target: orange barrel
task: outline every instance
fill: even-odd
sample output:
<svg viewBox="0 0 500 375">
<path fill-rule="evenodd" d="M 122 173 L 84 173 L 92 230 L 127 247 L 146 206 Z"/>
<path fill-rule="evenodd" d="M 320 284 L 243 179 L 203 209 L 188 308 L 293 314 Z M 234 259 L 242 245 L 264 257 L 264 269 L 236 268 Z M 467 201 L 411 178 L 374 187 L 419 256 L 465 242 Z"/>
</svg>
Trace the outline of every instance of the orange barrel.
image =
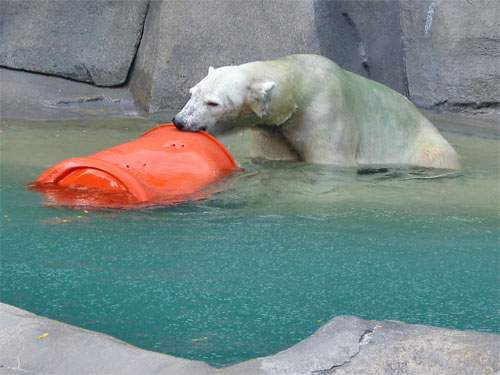
<svg viewBox="0 0 500 375">
<path fill-rule="evenodd" d="M 109 148 L 89 156 L 71 158 L 57 163 L 42 174 L 30 187 L 49 197 L 55 204 L 105 207 L 130 206 L 139 203 L 158 204 L 203 198 L 212 192 L 204 189 L 218 180 L 222 176 L 235 170 L 236 164 L 232 156 L 222 144 L 206 132 L 181 132 L 172 124 L 164 124 L 151 129 L 135 140 Z"/>
</svg>

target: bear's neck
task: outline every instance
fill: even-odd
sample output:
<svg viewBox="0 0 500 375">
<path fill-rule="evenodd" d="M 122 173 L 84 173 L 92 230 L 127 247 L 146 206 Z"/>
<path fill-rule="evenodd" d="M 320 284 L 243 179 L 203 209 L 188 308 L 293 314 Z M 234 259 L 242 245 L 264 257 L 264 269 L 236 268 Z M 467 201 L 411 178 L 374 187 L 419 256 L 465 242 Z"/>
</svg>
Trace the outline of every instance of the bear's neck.
<svg viewBox="0 0 500 375">
<path fill-rule="evenodd" d="M 251 73 L 250 76 L 254 77 L 254 80 L 259 82 L 272 81 L 276 84 L 271 93 L 265 113 L 262 118 L 258 118 L 258 124 L 272 125 L 279 126 L 285 123 L 294 113 L 299 108 L 296 104 L 295 92 L 288 79 L 291 76 L 284 65 L 272 61 L 261 61 L 244 64 L 244 69 Z"/>
</svg>

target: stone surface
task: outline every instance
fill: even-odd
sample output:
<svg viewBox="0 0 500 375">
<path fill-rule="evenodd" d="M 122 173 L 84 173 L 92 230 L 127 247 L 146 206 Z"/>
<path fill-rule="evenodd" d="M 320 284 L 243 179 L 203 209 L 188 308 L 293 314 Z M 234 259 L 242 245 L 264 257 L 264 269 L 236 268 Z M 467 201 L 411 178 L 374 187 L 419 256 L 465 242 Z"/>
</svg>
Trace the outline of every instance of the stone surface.
<svg viewBox="0 0 500 375">
<path fill-rule="evenodd" d="M 496 0 L 271 0 L 138 0 L 131 1 L 111 0 L 68 1 L 64 0 L 1 0 L 0 5 L 0 65 L 14 69 L 31 71 L 88 82 L 101 86 L 114 86 L 128 83 L 135 99 L 150 112 L 180 109 L 188 97 L 188 89 L 205 75 L 209 65 L 218 66 L 274 58 L 294 53 L 318 53 L 330 58 L 346 69 L 376 80 L 406 95 L 419 106 L 483 116 L 500 119 L 500 3 Z M 130 75 L 133 60 L 134 68 Z"/>
<path fill-rule="evenodd" d="M 118 0 L 94 0 L 78 1 L 56 0 L 1 0 L 0 5 L 0 65 L 16 69 L 38 72 L 66 77 L 76 80 L 94 83 L 100 86 L 113 86 L 123 84 L 126 79 L 140 40 L 144 20 L 149 0 L 122 1 Z"/>
<path fill-rule="evenodd" d="M 322 54 L 334 60 L 342 67 L 381 82 L 406 95 L 407 90 L 404 72 L 399 16 L 399 3 L 391 0 L 364 1 L 296 0 L 217 0 L 198 0 L 195 7 L 179 0 L 169 2 L 152 0 L 131 81 L 131 88 L 135 98 L 152 113 L 161 109 L 180 109 L 189 97 L 188 90 L 207 74 L 208 67 L 239 64 L 251 61 L 271 59 L 295 53 L 311 53 Z"/>
<path fill-rule="evenodd" d="M 140 108 L 134 101 L 130 91 L 126 88 L 108 88 L 96 87 L 92 85 L 61 78 L 0 68 L 0 116 L 3 122 L 10 119 L 46 120 L 64 120 L 89 117 L 130 116 L 134 117 L 141 114 Z"/>
<path fill-rule="evenodd" d="M 384 321 L 376 324 L 360 341 L 360 348 L 358 354 L 334 373 L 339 375 L 376 373 L 377 374 L 417 375 L 426 374 L 453 375 L 489 375 L 498 374 L 500 370 L 499 364 L 500 352 L 500 339 L 498 335 L 449 330 L 423 326 L 409 325 L 400 322 Z"/>
<path fill-rule="evenodd" d="M 331 320 L 310 337 L 290 348 L 275 355 L 248 361 L 225 369 L 223 373 L 239 375 L 262 374 L 332 374 L 353 375 L 366 374 L 389 375 L 450 375 L 495 374 L 499 372 L 500 335 L 468 331 L 460 331 L 416 325 L 411 325 L 395 321 L 368 321 L 350 316 L 340 316 Z"/>
<path fill-rule="evenodd" d="M 315 0 L 315 21 L 321 54 L 331 59 L 345 69 L 382 83 L 404 95 L 408 95 L 404 65 L 400 21 L 400 6 L 399 1 L 385 0 L 366 1 L 362 0 Z"/>
<path fill-rule="evenodd" d="M 288 349 L 271 356 L 251 360 L 221 369 L 216 369 L 206 364 L 140 349 L 108 336 L 78 328 L 35 315 L 10 305 L 0 303 L 0 374 L 42 373 L 59 374 L 117 373 L 122 374 L 199 374 L 278 375 L 327 374 L 357 375 L 361 374 L 398 375 L 447 375 L 498 374 L 500 370 L 500 335 L 479 332 L 450 330 L 441 328 L 407 324 L 395 321 L 369 321 L 350 316 L 342 316 L 332 319 L 311 336 Z"/>
<path fill-rule="evenodd" d="M 496 0 L 471 0 L 465 1 L 443 0 L 401 0 L 401 21 L 404 45 L 406 53 L 406 65 L 410 95 L 410 99 L 418 105 L 426 107 L 438 106 L 453 107 L 457 110 L 466 109 L 477 111 L 486 111 L 499 107 L 500 95 L 500 2 Z"/>
<path fill-rule="evenodd" d="M 4 304 L 0 304 L 0 363 L 0 374 L 23 374 L 27 373 L 42 374 L 147 374 L 177 374 L 181 375 L 206 374 L 215 373 L 214 369 L 207 364 L 143 350 L 132 346 L 109 336 L 85 330 L 35 315 L 23 310 Z"/>
<path fill-rule="evenodd" d="M 275 58 L 294 53 L 319 53 L 319 48 L 314 29 L 314 8 L 312 0 L 198 0 L 194 2 L 179 0 L 164 1 L 152 0 L 144 28 L 144 35 L 138 52 L 131 82 L 131 88 L 135 98 L 152 113 L 161 109 L 180 109 L 187 99 L 189 88 L 206 75 L 210 66 L 219 66 L 244 63 L 250 61 Z"/>
</svg>

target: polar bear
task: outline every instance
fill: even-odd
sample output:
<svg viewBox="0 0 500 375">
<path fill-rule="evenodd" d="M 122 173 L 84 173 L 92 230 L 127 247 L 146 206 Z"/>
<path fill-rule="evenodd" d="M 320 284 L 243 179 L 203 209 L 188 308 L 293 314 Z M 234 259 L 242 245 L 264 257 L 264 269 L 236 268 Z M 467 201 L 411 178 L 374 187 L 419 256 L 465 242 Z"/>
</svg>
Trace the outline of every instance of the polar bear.
<svg viewBox="0 0 500 375">
<path fill-rule="evenodd" d="M 284 159 L 346 166 L 402 164 L 438 168 L 459 169 L 459 156 L 434 126 L 408 99 L 386 86 L 342 69 L 330 59 L 316 55 L 293 55 L 270 61 L 256 61 L 237 66 L 210 68 L 208 75 L 190 90 L 191 97 L 180 112 L 175 115 L 173 122 L 178 129 L 186 131 L 206 130 L 213 134 L 249 127 L 255 130 L 252 142 L 252 155 L 275 159 Z"/>
</svg>

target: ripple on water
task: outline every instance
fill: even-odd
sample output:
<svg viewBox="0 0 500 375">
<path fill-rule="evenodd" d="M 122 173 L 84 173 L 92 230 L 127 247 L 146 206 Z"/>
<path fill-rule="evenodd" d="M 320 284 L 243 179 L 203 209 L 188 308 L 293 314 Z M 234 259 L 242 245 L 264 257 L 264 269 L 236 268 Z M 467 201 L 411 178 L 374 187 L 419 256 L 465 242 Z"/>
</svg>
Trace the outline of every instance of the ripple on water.
<svg viewBox="0 0 500 375">
<path fill-rule="evenodd" d="M 98 124 L 99 128 L 82 133 L 80 128 L 55 123 L 46 125 L 8 125 L 2 145 L 2 244 L 1 300 L 49 317 L 116 336 L 140 347 L 199 360 L 222 366 L 285 349 L 308 336 L 334 315 L 351 314 L 370 319 L 394 319 L 415 323 L 497 332 L 500 325 L 498 230 L 499 167 L 498 140 L 445 134 L 462 156 L 464 168 L 460 173 L 401 167 L 371 167 L 374 173 L 359 173 L 357 169 L 255 160 L 239 155 L 237 146 L 230 149 L 245 170 L 224 180 L 224 191 L 208 199 L 152 209 L 86 211 L 44 206 L 40 196 L 24 187 L 51 164 L 76 154 L 85 155 L 136 136 L 139 132 Z"/>
</svg>

